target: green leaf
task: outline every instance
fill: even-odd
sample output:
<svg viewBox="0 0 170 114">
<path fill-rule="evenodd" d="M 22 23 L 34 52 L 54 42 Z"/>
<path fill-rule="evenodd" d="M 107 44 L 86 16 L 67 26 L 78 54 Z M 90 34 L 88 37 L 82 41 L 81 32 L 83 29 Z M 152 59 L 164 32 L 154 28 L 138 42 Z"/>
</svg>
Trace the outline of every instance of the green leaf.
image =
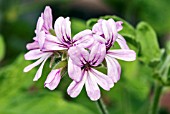
<svg viewBox="0 0 170 114">
<path fill-rule="evenodd" d="M 158 43 L 156 34 L 152 27 L 147 23 L 145 22 L 140 22 L 137 26 L 136 32 L 137 38 L 137 40 L 140 44 L 140 56 L 141 56 L 140 58 L 143 62 L 147 64 L 151 64 L 158 63 L 160 61 L 161 55 L 161 51 L 159 47 L 159 44 Z"/>
<path fill-rule="evenodd" d="M 57 69 L 65 67 L 67 64 L 67 60 L 62 60 L 64 61 L 60 61 L 57 63 L 56 64 L 53 69 Z"/>
<path fill-rule="evenodd" d="M 81 31 L 86 29 L 86 25 L 85 21 L 77 18 L 72 18 L 71 21 L 71 25 L 72 23 L 71 27 L 72 33 L 73 36 Z"/>
<path fill-rule="evenodd" d="M 16 99 L 10 98 L 5 102 L 7 103 L 2 102 L 0 103 L 7 104 L 5 108 L 2 111 L 6 113 L 13 114 L 22 114 L 24 111 L 24 114 L 61 114 L 68 114 L 69 111 L 69 114 L 81 113 L 82 114 L 95 114 L 91 111 L 78 104 L 66 102 L 67 101 L 63 100 L 62 95 L 60 92 L 54 92 L 56 93 L 49 91 L 39 91 L 35 93 L 33 93 L 27 92 L 18 94 L 18 96 L 12 96 Z"/>
<path fill-rule="evenodd" d="M 0 61 L 4 58 L 5 54 L 5 44 L 2 36 L 0 34 Z"/>
</svg>

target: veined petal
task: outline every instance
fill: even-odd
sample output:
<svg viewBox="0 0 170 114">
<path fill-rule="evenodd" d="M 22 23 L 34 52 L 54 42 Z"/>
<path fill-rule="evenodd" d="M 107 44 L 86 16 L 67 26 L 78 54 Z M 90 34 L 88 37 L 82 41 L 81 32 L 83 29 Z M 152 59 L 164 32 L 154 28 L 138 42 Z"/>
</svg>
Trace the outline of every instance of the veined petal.
<svg viewBox="0 0 170 114">
<path fill-rule="evenodd" d="M 92 31 L 88 29 L 87 29 L 85 30 L 84 30 L 76 34 L 73 38 L 73 42 L 75 42 L 81 39 L 85 36 L 87 35 L 91 35 L 92 33 Z"/>
<path fill-rule="evenodd" d="M 68 16 L 67 18 L 65 18 L 66 25 L 65 28 L 66 26 L 65 32 L 66 30 L 66 35 L 69 40 L 71 40 L 71 25 L 70 18 Z"/>
<path fill-rule="evenodd" d="M 106 48 L 105 44 L 95 43 L 97 44 L 93 46 L 90 53 L 89 61 L 92 66 L 98 66 L 100 64 L 102 64 L 100 63 L 104 60 L 106 52 Z"/>
<path fill-rule="evenodd" d="M 28 72 L 29 71 L 33 68 L 39 65 L 44 59 L 44 57 L 41 57 L 40 59 L 33 63 L 24 68 L 24 72 Z"/>
<path fill-rule="evenodd" d="M 103 89 L 108 91 L 109 89 L 110 91 L 110 87 L 111 89 L 114 85 L 114 84 L 111 78 L 104 74 L 92 68 L 91 68 L 89 73 L 91 76 L 92 74 L 94 78 L 95 76 L 95 80 Z"/>
<path fill-rule="evenodd" d="M 81 78 L 82 74 L 81 67 L 78 66 L 74 64 L 72 60 L 70 59 L 72 58 L 69 58 L 68 63 L 68 73 L 70 78 L 77 82 L 79 82 L 80 81 L 82 77 Z"/>
<path fill-rule="evenodd" d="M 26 47 L 28 50 L 38 49 L 39 47 L 39 45 L 37 41 L 33 41 L 35 42 L 29 43 L 27 44 Z"/>
<path fill-rule="evenodd" d="M 36 50 L 32 50 L 28 52 L 24 55 L 26 61 L 27 60 L 33 60 L 38 59 L 45 55 L 47 55 L 47 53 L 43 53 L 43 52 L 39 50 L 41 49 L 34 49 Z"/>
<path fill-rule="evenodd" d="M 123 37 L 123 35 L 122 37 L 119 33 L 118 36 L 118 38 L 116 40 L 121 48 L 124 49 L 129 49 L 128 45 L 127 45 L 126 41 Z"/>
<path fill-rule="evenodd" d="M 87 71 L 83 71 L 82 74 L 81 78 L 82 77 L 81 81 L 78 82 L 74 81 L 70 84 L 67 90 L 67 92 L 70 96 L 74 98 L 78 96 L 80 93 L 85 83 L 87 76 Z"/>
<path fill-rule="evenodd" d="M 107 25 L 108 23 L 107 27 L 108 26 L 110 33 L 111 34 L 109 40 L 109 44 L 112 45 L 113 45 L 113 44 L 117 38 L 117 33 L 118 35 L 117 31 L 116 24 L 114 20 L 113 19 L 109 19 Z"/>
<path fill-rule="evenodd" d="M 86 89 L 87 93 L 87 94 L 92 101 L 95 101 L 99 99 L 101 95 L 100 92 L 100 90 L 98 86 L 96 81 L 95 80 L 94 75 L 91 75 L 88 71 L 84 71 L 87 72 L 87 78 L 85 84 Z"/>
<path fill-rule="evenodd" d="M 45 56 L 45 58 L 38 70 L 33 80 L 34 81 L 36 81 L 41 77 L 43 68 L 46 61 L 51 55 L 50 53 L 49 55 Z"/>
<path fill-rule="evenodd" d="M 70 25 L 71 27 L 71 22 L 69 21 L 69 17 L 68 17 L 64 19 L 62 23 L 62 31 L 63 41 L 67 42 L 70 41 L 72 40 L 70 39 L 71 37 L 71 29 Z M 67 33 L 69 33 L 69 37 L 68 34 Z M 68 28 L 67 29 L 67 27 L 68 27 Z"/>
<path fill-rule="evenodd" d="M 107 75 L 111 78 L 114 83 L 115 83 L 120 79 L 121 69 L 120 65 L 119 64 L 116 59 L 112 58 L 108 56 L 106 56 L 105 59 L 106 59 L 107 67 Z"/>
<path fill-rule="evenodd" d="M 74 63 L 75 64 L 80 67 L 82 67 L 84 63 L 85 64 L 86 64 L 88 60 L 89 56 L 89 52 L 83 48 L 79 46 L 74 46 L 70 48 L 69 47 L 68 53 L 70 57 Z"/>
<path fill-rule="evenodd" d="M 62 70 L 58 69 L 55 69 L 57 70 L 52 70 L 49 74 L 45 82 L 44 87 L 46 87 L 51 90 L 54 90 L 58 85 L 61 79 L 60 71 Z"/>
<path fill-rule="evenodd" d="M 118 49 L 116 50 L 109 50 L 107 53 L 108 56 L 122 60 L 127 61 L 134 61 L 136 59 L 136 55 L 135 51 L 127 49 Z"/>
<path fill-rule="evenodd" d="M 57 38 L 61 41 L 59 42 L 63 42 L 62 28 L 62 24 L 64 20 L 64 18 L 63 17 L 59 17 L 59 19 L 58 17 L 54 24 L 54 28 Z"/>
</svg>

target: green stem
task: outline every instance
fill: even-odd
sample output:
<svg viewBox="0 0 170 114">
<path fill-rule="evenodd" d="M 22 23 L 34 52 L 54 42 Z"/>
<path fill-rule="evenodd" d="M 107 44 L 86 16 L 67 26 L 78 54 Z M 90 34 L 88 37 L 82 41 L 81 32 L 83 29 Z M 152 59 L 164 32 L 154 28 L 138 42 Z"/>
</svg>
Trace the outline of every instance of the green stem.
<svg viewBox="0 0 170 114">
<path fill-rule="evenodd" d="M 153 97 L 150 111 L 150 114 L 158 114 L 159 105 L 159 101 L 161 94 L 163 86 L 161 84 L 157 83 L 155 85 L 154 93 L 154 97 Z"/>
<path fill-rule="evenodd" d="M 96 101 L 99 111 L 100 109 L 101 114 L 108 114 L 108 112 L 105 105 L 102 100 L 103 99 L 100 99 Z"/>
</svg>

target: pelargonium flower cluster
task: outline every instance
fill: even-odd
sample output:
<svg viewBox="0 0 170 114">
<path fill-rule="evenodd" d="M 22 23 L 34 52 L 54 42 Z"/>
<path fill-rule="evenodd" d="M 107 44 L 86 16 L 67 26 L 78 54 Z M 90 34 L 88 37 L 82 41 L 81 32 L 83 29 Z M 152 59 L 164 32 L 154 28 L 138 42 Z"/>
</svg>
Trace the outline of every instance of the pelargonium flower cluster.
<svg viewBox="0 0 170 114">
<path fill-rule="evenodd" d="M 76 36 L 71 37 L 71 23 L 68 16 L 67 18 L 61 17 L 57 18 L 55 22 L 53 28 L 52 22 L 53 20 L 51 8 L 48 6 L 46 6 L 45 10 L 38 19 L 37 25 L 36 27 L 34 41 L 26 46 L 29 51 L 25 55 L 25 60 L 38 60 L 31 64 L 24 69 L 24 72 L 28 72 L 33 68 L 39 65 L 40 66 L 33 80 L 33 81 L 37 81 L 41 77 L 44 65 L 48 58 L 55 59 L 60 59 L 60 62 L 65 60 L 68 66 L 64 66 L 52 69 L 47 78 L 44 84 L 44 86 L 50 89 L 50 90 L 54 90 L 58 85 L 62 77 L 62 71 L 67 68 L 68 73 L 69 77 L 73 80 L 67 89 L 67 93 L 73 98 L 78 96 L 85 84 L 86 91 L 90 99 L 94 101 L 99 99 L 101 95 L 100 92 L 99 86 L 108 92 L 120 78 L 121 73 L 121 69 L 120 65 L 117 60 L 118 59 L 126 61 L 134 61 L 136 58 L 136 53 L 132 50 L 130 50 L 125 40 L 118 32 L 123 29 L 121 21 L 116 22 L 112 19 L 105 20 L 101 19 L 93 26 L 92 30 L 87 29 L 80 32 L 75 35 Z M 107 75 L 95 69 L 100 66 L 104 66 L 107 67 Z M 116 41 L 120 45 L 120 49 L 111 49 Z"/>
</svg>

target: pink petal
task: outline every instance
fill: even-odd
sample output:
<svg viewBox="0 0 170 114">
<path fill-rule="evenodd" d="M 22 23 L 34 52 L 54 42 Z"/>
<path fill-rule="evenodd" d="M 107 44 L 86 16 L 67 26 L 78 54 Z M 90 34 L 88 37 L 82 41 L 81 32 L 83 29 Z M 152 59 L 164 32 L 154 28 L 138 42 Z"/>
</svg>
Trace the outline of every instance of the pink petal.
<svg viewBox="0 0 170 114">
<path fill-rule="evenodd" d="M 112 58 L 108 56 L 106 56 L 105 59 L 106 59 L 107 67 L 107 75 L 111 78 L 114 83 L 115 83 L 120 79 L 121 69 L 120 65 L 119 64 L 116 59 Z"/>
<path fill-rule="evenodd" d="M 26 47 L 28 50 L 38 49 L 39 47 L 39 45 L 37 41 L 33 41 L 35 42 L 29 43 L 27 44 Z"/>
<path fill-rule="evenodd" d="M 52 16 L 52 11 L 50 7 L 48 6 L 46 6 L 43 14 L 44 22 L 44 24 L 47 30 L 52 29 L 52 19 L 53 21 Z"/>
<path fill-rule="evenodd" d="M 103 33 L 102 26 L 102 22 L 103 20 L 99 21 L 97 22 L 99 23 L 94 24 L 93 28 L 92 29 L 93 33 L 97 34 L 98 35 L 102 35 Z"/>
<path fill-rule="evenodd" d="M 76 42 L 76 41 L 81 39 L 85 36 L 87 35 L 91 35 L 92 33 L 92 31 L 87 29 L 85 30 L 84 30 L 78 33 L 73 37 L 73 41 Z"/>
<path fill-rule="evenodd" d="M 52 70 L 49 74 L 45 82 L 44 86 L 50 89 L 50 90 L 54 90 L 58 85 L 61 79 L 60 71 L 62 70 L 58 69 L 55 69 L 57 70 Z"/>
<path fill-rule="evenodd" d="M 66 34 L 70 41 L 71 39 L 70 40 L 71 36 L 71 23 L 69 18 L 68 16 L 65 20 L 66 24 L 66 31 L 65 29 L 66 33 Z"/>
<path fill-rule="evenodd" d="M 94 42 L 94 38 L 90 35 L 87 35 L 83 37 L 75 42 L 74 45 L 78 45 L 84 48 L 90 48 Z"/>
<path fill-rule="evenodd" d="M 70 57 L 74 63 L 75 64 L 80 67 L 82 67 L 84 63 L 85 64 L 86 64 L 88 60 L 89 56 L 89 52 L 83 48 L 79 46 L 74 46 L 70 48 L 69 47 L 68 53 Z"/>
<path fill-rule="evenodd" d="M 116 24 L 117 31 L 121 31 L 123 29 L 123 25 L 122 27 L 123 22 L 121 21 L 117 21 Z"/>
<path fill-rule="evenodd" d="M 96 42 L 103 43 L 101 44 L 106 43 L 106 40 L 102 37 L 98 35 L 94 34 L 93 37 L 96 41 Z M 94 42 L 94 44 L 95 44 L 95 43 Z"/>
<path fill-rule="evenodd" d="M 104 89 L 106 90 L 110 90 L 110 87 L 111 89 L 114 85 L 114 84 L 111 78 L 104 74 L 92 68 L 89 73 L 92 77 L 93 74 L 93 78 L 94 77 L 96 82 Z"/>
<path fill-rule="evenodd" d="M 86 89 L 87 93 L 87 94 L 92 101 L 95 101 L 99 99 L 101 95 L 100 92 L 100 90 L 98 86 L 96 81 L 95 80 L 94 76 L 90 74 L 89 73 L 88 71 L 87 74 L 87 78 L 85 84 Z"/>
<path fill-rule="evenodd" d="M 66 42 L 72 40 L 70 39 L 71 37 L 71 22 L 69 21 L 69 17 L 68 17 L 64 19 L 62 23 L 62 33 L 64 41 Z M 68 35 L 69 33 L 69 37 Z M 68 28 L 67 29 L 67 27 L 68 27 Z M 68 33 L 68 34 L 67 35 L 67 33 Z"/>
<path fill-rule="evenodd" d="M 37 23 L 36 29 L 36 33 L 39 32 L 42 28 L 44 21 L 42 17 L 39 17 Z"/>
<path fill-rule="evenodd" d="M 113 19 L 109 19 L 108 22 L 108 24 L 111 28 L 113 34 L 116 34 L 117 32 L 116 23 Z"/>
<path fill-rule="evenodd" d="M 41 32 L 37 32 L 36 37 L 37 37 L 40 49 L 42 49 L 43 46 L 45 42 L 45 32 L 43 31 L 39 31 Z"/>
<path fill-rule="evenodd" d="M 34 41 L 38 41 L 37 37 L 36 36 L 34 37 L 33 38 Z"/>
<path fill-rule="evenodd" d="M 63 42 L 59 42 L 61 41 L 55 36 L 48 34 L 46 34 L 46 40 L 52 42 L 57 43 L 61 43 Z"/>
<path fill-rule="evenodd" d="M 103 20 L 102 23 L 102 27 L 104 35 L 104 37 L 107 41 L 108 40 L 112 37 L 110 37 L 109 29 L 107 25 L 107 21 L 105 20 Z"/>
<path fill-rule="evenodd" d="M 104 60 L 106 52 L 106 48 L 105 44 L 95 43 L 97 44 L 93 46 L 91 50 L 89 60 L 90 64 L 94 66 L 98 66 L 100 64 L 102 64 L 100 63 Z"/>
<path fill-rule="evenodd" d="M 81 67 L 78 66 L 74 64 L 70 58 L 69 57 L 68 64 L 68 73 L 70 78 L 77 82 L 79 82 L 80 81 L 82 77 L 81 78 L 82 74 Z"/>
<path fill-rule="evenodd" d="M 58 44 L 54 42 L 46 41 L 43 47 L 43 51 L 48 51 L 61 50 L 66 50 L 67 48 L 63 46 L 61 46 Z"/>
<path fill-rule="evenodd" d="M 109 35 L 109 39 L 110 43 L 114 42 L 116 39 L 117 33 L 115 21 L 113 19 L 109 19 L 107 22 L 107 26 Z"/>
<path fill-rule="evenodd" d="M 24 68 L 24 72 L 28 72 L 29 71 L 40 64 L 44 59 L 44 57 L 41 58 L 35 62 L 31 64 Z"/>
<path fill-rule="evenodd" d="M 118 38 L 116 40 L 121 48 L 124 49 L 129 49 L 128 45 L 127 45 L 126 41 L 123 37 L 123 35 L 122 37 L 119 33 L 118 36 Z"/>
<path fill-rule="evenodd" d="M 87 71 L 83 71 L 82 74 L 81 78 L 82 77 L 81 81 L 78 82 L 74 81 L 70 84 L 67 90 L 67 92 L 70 96 L 74 98 L 78 96 L 80 93 L 85 83 L 87 76 Z"/>
<path fill-rule="evenodd" d="M 24 55 L 26 61 L 27 60 L 35 60 L 40 58 L 45 55 L 47 55 L 47 53 L 43 53 L 43 52 L 39 50 L 41 49 L 34 49 L 36 50 L 32 50 L 28 52 Z"/>
<path fill-rule="evenodd" d="M 64 20 L 64 18 L 63 17 L 59 17 L 59 19 L 58 17 L 54 24 L 54 29 L 57 37 L 60 41 L 61 43 L 63 41 L 62 28 L 62 24 Z"/>
<path fill-rule="evenodd" d="M 49 55 L 45 56 L 44 60 L 38 70 L 33 80 L 34 81 L 36 81 L 41 77 L 42 73 L 43 67 L 46 61 L 51 55 L 50 53 Z"/>
<path fill-rule="evenodd" d="M 136 55 L 135 51 L 127 49 L 118 49 L 116 50 L 109 50 L 107 53 L 108 56 L 119 59 L 126 61 L 134 61 L 136 59 Z"/>
</svg>

